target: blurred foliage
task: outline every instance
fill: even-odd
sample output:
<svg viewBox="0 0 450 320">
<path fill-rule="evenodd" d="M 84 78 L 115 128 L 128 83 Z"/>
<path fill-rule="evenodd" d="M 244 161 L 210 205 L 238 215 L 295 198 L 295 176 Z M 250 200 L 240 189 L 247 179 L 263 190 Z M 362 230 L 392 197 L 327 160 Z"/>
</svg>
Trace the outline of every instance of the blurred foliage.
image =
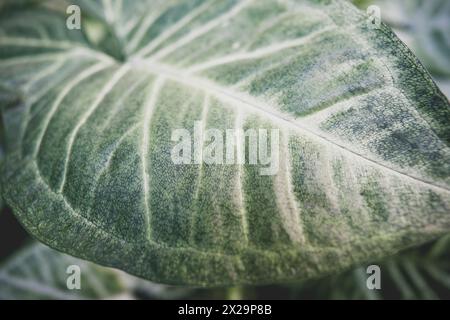
<svg viewBox="0 0 450 320">
<path fill-rule="evenodd" d="M 126 289 L 126 285 L 115 270 L 110 270 L 63 254 L 53 250 L 39 243 L 35 243 L 15 253 L 13 257 L 0 269 L 0 299 L 94 299 L 111 297 L 121 293 Z M 66 272 L 67 268 L 72 265 L 78 265 L 82 271 L 80 290 L 68 290 L 66 283 L 68 275 Z"/>
<path fill-rule="evenodd" d="M 338 276 L 330 277 L 314 282 L 306 283 L 295 290 L 294 297 L 299 298 L 305 298 L 340 299 L 450 299 L 450 235 L 435 242 L 405 252 L 385 260 L 379 264 L 381 271 L 381 290 L 367 290 L 366 282 L 369 275 L 366 272 L 366 266 L 355 269 Z"/>
</svg>

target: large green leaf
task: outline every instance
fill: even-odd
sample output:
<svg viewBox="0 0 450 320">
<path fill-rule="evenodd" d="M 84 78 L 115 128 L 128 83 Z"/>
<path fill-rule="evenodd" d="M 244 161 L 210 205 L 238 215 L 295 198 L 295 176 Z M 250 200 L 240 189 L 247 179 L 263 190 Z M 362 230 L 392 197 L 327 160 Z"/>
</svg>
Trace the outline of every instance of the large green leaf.
<svg viewBox="0 0 450 320">
<path fill-rule="evenodd" d="M 0 80 L 3 87 L 14 90 L 21 101 L 3 111 L 8 144 L 4 175 L 4 198 L 31 234 L 55 249 L 159 282 L 210 286 L 237 283 L 263 283 L 315 277 L 343 269 L 357 263 L 377 259 L 444 234 L 450 229 L 450 106 L 421 64 L 385 25 L 374 29 L 363 14 L 346 1 L 284 1 L 266 0 L 250 1 L 184 1 L 79 1 L 82 12 L 104 26 L 107 41 L 97 40 L 95 46 L 115 57 L 124 57 L 124 62 L 116 61 L 92 46 L 91 25 L 85 25 L 81 31 L 65 29 L 64 14 L 42 8 L 3 12 L 0 22 Z M 204 128 L 280 128 L 281 152 L 278 174 L 271 176 L 260 175 L 261 165 L 174 165 L 170 156 L 174 144 L 170 133 L 179 127 L 191 130 L 198 119 Z M 110 53 L 120 44 L 121 54 Z"/>
</svg>

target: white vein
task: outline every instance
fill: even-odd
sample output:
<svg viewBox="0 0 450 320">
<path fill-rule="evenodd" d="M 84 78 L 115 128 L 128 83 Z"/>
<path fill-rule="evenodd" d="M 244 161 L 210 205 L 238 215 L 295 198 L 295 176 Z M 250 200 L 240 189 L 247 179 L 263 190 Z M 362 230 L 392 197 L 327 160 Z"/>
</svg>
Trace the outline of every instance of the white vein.
<svg viewBox="0 0 450 320">
<path fill-rule="evenodd" d="M 13 58 L 1 59 L 0 62 L 0 68 L 13 66 L 19 64 L 33 64 L 45 61 L 51 61 L 56 58 L 58 58 L 62 56 L 68 54 L 65 52 L 61 52 L 57 53 L 45 54 L 30 56 L 22 56 Z"/>
<path fill-rule="evenodd" d="M 70 216 L 77 221 L 81 222 L 85 226 L 101 237 L 105 237 L 112 241 L 116 242 L 120 246 L 130 246 L 130 243 L 126 240 L 121 238 L 115 234 L 102 228 L 101 226 L 96 224 L 92 221 L 82 215 L 73 208 L 62 193 L 55 193 L 46 182 L 36 164 L 34 169 L 36 173 L 38 178 L 41 182 L 47 189 L 47 191 L 55 195 L 60 196 L 62 201 L 63 201 L 65 206 L 69 209 L 68 211 Z"/>
<path fill-rule="evenodd" d="M 121 136 L 114 144 L 113 150 L 108 154 L 107 158 L 103 167 L 97 172 L 95 177 L 93 183 L 96 187 L 98 184 L 98 182 L 101 176 L 110 168 L 111 162 L 115 154 L 121 145 L 124 141 L 131 133 L 137 129 L 138 125 L 139 124 L 136 124 L 131 127 L 123 134 Z M 94 193 L 96 188 L 95 186 Z"/>
<path fill-rule="evenodd" d="M 71 48 L 76 46 L 76 44 L 70 42 L 64 41 L 55 41 L 44 39 L 25 38 L 9 37 L 4 38 L 0 38 L 0 46 L 13 46 L 36 47 L 57 48 L 66 49 Z"/>
<path fill-rule="evenodd" d="M 30 79 L 23 87 L 23 91 L 27 93 L 27 94 L 31 97 L 27 99 L 30 104 L 39 99 L 42 95 L 40 92 L 35 96 L 30 96 L 30 92 L 33 86 L 34 86 L 41 80 L 52 74 L 62 67 L 65 61 L 65 59 L 60 59 L 53 63 Z"/>
<path fill-rule="evenodd" d="M 112 24 L 113 23 L 115 18 L 115 14 L 113 8 L 113 4 L 112 6 L 111 0 L 102 0 L 102 4 L 104 9 L 105 17 L 108 23 Z"/>
<path fill-rule="evenodd" d="M 194 10 L 188 14 L 179 21 L 170 27 L 166 30 L 160 35 L 143 48 L 136 53 L 136 56 L 145 56 L 166 40 L 171 36 L 184 27 L 197 17 L 204 12 L 206 8 L 210 7 L 211 3 L 210 1 L 206 1 L 205 3 Z"/>
<path fill-rule="evenodd" d="M 135 50 L 138 45 L 139 45 L 146 34 L 146 33 L 150 27 L 156 20 L 160 15 L 158 11 L 157 13 L 153 13 L 147 16 L 141 24 L 136 32 L 129 42 L 128 42 L 126 46 L 126 50 L 127 52 L 131 52 Z"/>
<path fill-rule="evenodd" d="M 110 152 L 106 157 L 106 160 L 102 168 L 98 170 L 93 178 L 93 189 L 92 194 L 95 194 L 96 190 L 97 190 L 99 181 L 103 174 L 110 168 L 111 162 L 115 154 L 121 145 L 128 136 L 135 130 L 136 130 L 139 124 L 137 123 L 129 128 L 125 133 L 121 135 L 119 139 L 115 141 L 113 148 Z M 123 106 L 125 100 L 130 97 L 135 89 L 144 82 L 145 79 L 140 81 L 137 81 L 127 90 L 124 93 L 116 102 L 112 107 L 113 111 L 109 113 L 107 118 L 105 120 L 103 125 L 98 128 L 100 131 L 105 129 L 111 122 L 114 117 L 118 112 L 119 106 Z M 93 206 L 89 206 L 89 212 Z"/>
<path fill-rule="evenodd" d="M 41 40 L 28 38 L 0 38 L 0 46 L 12 46 L 37 47 L 63 49 L 71 49 L 71 54 L 80 54 L 88 56 L 104 62 L 114 62 L 114 59 L 104 53 L 82 46 L 81 44 L 62 41 Z M 30 53 L 30 55 L 16 58 L 0 59 L 1 63 L 7 62 L 15 63 L 15 61 L 36 61 L 48 59 L 59 55 L 68 54 L 67 50 L 62 52 L 48 53 L 36 54 Z"/>
<path fill-rule="evenodd" d="M 209 110 L 209 102 L 210 98 L 206 93 L 203 100 L 201 118 L 200 123 L 202 124 L 200 141 L 201 145 L 197 147 L 199 149 L 195 151 L 199 153 L 199 154 L 194 155 L 194 160 L 198 158 L 199 160 L 203 159 L 203 151 L 204 133 L 206 128 L 207 118 Z M 201 182 L 203 174 L 203 161 L 200 161 L 198 169 L 198 173 L 197 177 L 196 188 L 194 194 L 194 199 L 197 201 L 199 197 L 199 194 L 201 186 Z M 190 242 L 193 243 L 194 234 L 196 222 L 194 214 L 191 218 L 190 227 L 191 234 L 190 235 Z"/>
<path fill-rule="evenodd" d="M 293 186 L 291 176 L 292 171 L 290 162 L 289 141 L 289 131 L 283 128 L 281 134 L 280 152 L 279 156 L 280 160 L 280 172 L 275 176 L 276 184 L 275 193 L 281 216 L 283 217 L 282 222 L 285 229 L 293 243 L 305 243 L 305 236 L 301 219 L 300 218 L 300 212 L 293 190 Z"/>
<path fill-rule="evenodd" d="M 43 129 L 36 139 L 37 143 L 35 149 L 35 156 L 39 150 L 44 136 L 47 131 L 50 122 L 57 110 L 59 106 L 67 95 L 71 92 L 72 89 L 80 83 L 87 78 L 100 71 L 108 67 L 108 64 L 102 63 L 98 63 L 88 68 L 80 73 L 62 89 L 55 100 L 50 108 L 49 113 L 48 111 L 47 116 L 43 121 Z"/>
<path fill-rule="evenodd" d="M 64 168 L 63 172 L 62 179 L 58 192 L 62 192 L 64 188 L 67 176 L 68 165 L 70 160 L 71 155 L 74 141 L 80 129 L 86 122 L 94 112 L 108 94 L 112 91 L 114 87 L 120 80 L 129 70 L 131 68 L 127 65 L 125 65 L 120 68 L 106 84 L 99 93 L 95 100 L 86 113 L 84 113 L 80 120 L 76 124 L 73 131 L 70 133 L 68 143 L 67 155 L 65 159 Z"/>
<path fill-rule="evenodd" d="M 120 16 L 123 9 L 123 0 L 115 0 L 114 11 L 115 16 Z"/>
<path fill-rule="evenodd" d="M 13 20 L 15 21 L 10 21 L 4 25 L 14 28 L 24 28 L 24 27 L 35 31 L 39 34 L 40 38 L 45 39 L 49 39 L 49 35 L 47 31 L 43 26 L 38 24 L 34 21 L 24 20 Z"/>
<path fill-rule="evenodd" d="M 261 48 L 255 50 L 250 52 L 242 52 L 234 54 L 229 55 L 200 64 L 193 66 L 185 70 L 188 73 L 195 73 L 203 70 L 222 65 L 240 61 L 244 60 L 257 59 L 266 56 L 288 49 L 305 45 L 309 43 L 319 36 L 333 29 L 333 27 L 329 27 L 313 32 L 307 36 L 279 43 L 277 43 Z"/>
<path fill-rule="evenodd" d="M 118 29 L 118 31 L 122 37 L 127 36 L 136 26 L 139 22 L 140 21 L 138 17 L 131 17 L 129 21 L 125 23 L 123 27 Z"/>
<path fill-rule="evenodd" d="M 383 87 L 381 88 L 377 88 L 368 92 L 365 92 L 361 94 L 351 96 L 345 99 L 341 99 L 332 105 L 323 109 L 310 114 L 303 117 L 303 121 L 308 122 L 312 124 L 319 124 L 325 121 L 334 115 L 344 112 L 352 108 L 359 106 L 358 102 L 359 103 L 370 97 L 376 96 L 380 96 L 386 94 L 387 88 Z"/>
<path fill-rule="evenodd" d="M 243 157 L 243 153 L 241 141 L 241 137 L 236 136 L 236 161 L 238 170 L 237 173 L 238 178 L 237 189 L 236 193 L 239 200 L 240 209 L 241 217 L 241 222 L 245 244 L 249 243 L 248 242 L 248 235 L 249 231 L 246 211 L 245 204 L 245 195 L 242 189 L 243 181 L 243 176 L 242 169 L 244 161 Z M 243 114 L 242 110 L 237 110 L 235 122 L 235 130 L 239 130 L 243 129 Z"/>
<path fill-rule="evenodd" d="M 147 159 L 149 142 L 150 124 L 151 119 L 159 97 L 159 94 L 164 84 L 165 78 L 163 77 L 158 77 L 144 105 L 144 114 L 143 123 L 141 160 L 143 181 L 143 189 L 145 213 L 145 219 L 147 227 L 147 239 L 151 241 L 151 233 L 150 214 L 148 194 L 149 194 L 149 175 L 147 171 Z"/>
<path fill-rule="evenodd" d="M 152 60 L 158 60 L 164 57 L 178 49 L 183 46 L 191 42 L 195 39 L 207 33 L 224 22 L 230 19 L 234 16 L 241 12 L 243 8 L 244 8 L 250 4 L 252 0 L 243 0 L 233 7 L 231 10 L 224 14 L 219 18 L 217 18 L 192 31 L 184 37 L 165 47 L 149 58 Z M 138 57 L 143 57 L 142 53 L 135 56 Z"/>
</svg>

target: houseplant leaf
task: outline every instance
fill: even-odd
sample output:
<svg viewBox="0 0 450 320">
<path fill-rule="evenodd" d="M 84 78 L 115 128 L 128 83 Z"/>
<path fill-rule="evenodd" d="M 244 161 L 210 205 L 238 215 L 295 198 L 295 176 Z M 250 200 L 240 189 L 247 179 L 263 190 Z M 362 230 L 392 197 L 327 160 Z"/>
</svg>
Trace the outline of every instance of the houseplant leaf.
<svg viewBox="0 0 450 320">
<path fill-rule="evenodd" d="M 164 299 L 170 299 L 179 298 L 191 293 L 189 289 L 172 287 L 160 285 L 128 275 L 118 270 L 104 267 L 66 255 L 39 243 L 32 243 L 19 251 L 6 261 L 0 264 L 0 300 L 23 299 L 67 299 L 71 300 L 104 299 L 137 299 L 138 295 L 142 297 Z M 68 279 L 74 272 L 69 266 L 78 266 L 80 271 L 80 289 L 68 290 L 67 283 Z"/>
<path fill-rule="evenodd" d="M 450 106 L 421 64 L 384 24 L 374 29 L 366 17 L 350 4 L 341 0 L 305 1 L 138 1 L 129 7 L 120 6 L 121 1 L 103 1 L 88 7 L 80 0 L 81 11 L 95 16 L 123 48 L 118 56 L 102 45 L 95 47 L 82 30 L 67 30 L 63 13 L 42 8 L 4 12 L 0 24 L 0 85 L 16 92 L 20 102 L 2 109 L 6 127 L 7 153 L 4 172 L 4 198 L 30 233 L 55 249 L 158 282 L 210 286 L 237 283 L 263 283 L 315 277 L 343 269 L 360 262 L 377 259 L 442 235 L 450 229 L 450 125 Z M 191 133 L 197 119 L 204 128 L 280 129 L 279 169 L 275 175 L 260 175 L 261 164 L 174 165 L 170 154 L 176 144 L 170 137 L 174 129 L 185 128 Z M 126 60 L 117 61 L 95 48 Z"/>
<path fill-rule="evenodd" d="M 40 243 L 34 243 L 21 250 L 0 267 L 0 299 L 93 299 L 104 299 L 109 298 L 126 293 L 128 290 L 125 278 L 127 277 L 115 270 L 102 267 L 61 253 L 51 249 Z M 80 269 L 80 289 L 69 290 L 67 287 L 67 278 L 71 275 L 66 272 L 69 266 L 77 265 Z"/>
</svg>

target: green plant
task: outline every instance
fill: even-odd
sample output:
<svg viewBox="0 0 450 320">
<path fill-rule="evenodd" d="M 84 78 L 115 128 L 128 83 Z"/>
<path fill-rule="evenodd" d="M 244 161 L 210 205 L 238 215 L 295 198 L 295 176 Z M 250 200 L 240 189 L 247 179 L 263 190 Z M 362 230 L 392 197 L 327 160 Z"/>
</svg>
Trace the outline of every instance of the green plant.
<svg viewBox="0 0 450 320">
<path fill-rule="evenodd" d="M 99 266 L 58 252 L 38 243 L 32 243 L 19 251 L 4 264 L 0 268 L 0 299 L 67 299 L 71 300 L 86 299 L 134 299 L 138 297 L 165 299 L 181 298 L 189 294 L 191 290 L 180 288 L 172 288 L 147 282 L 128 275 L 120 271 Z M 82 272 L 79 290 L 67 290 L 68 275 L 67 271 L 69 266 L 78 266 Z"/>
<path fill-rule="evenodd" d="M 0 80 L 6 151 L 2 177 L 4 199 L 30 233 L 50 247 L 103 265 L 115 267 L 156 282 L 207 286 L 254 283 L 267 283 L 313 278 L 347 269 L 353 265 L 376 260 L 439 237 L 449 232 L 450 105 L 421 64 L 385 24 L 375 29 L 364 15 L 345 0 L 273 1 L 192 1 L 134 1 L 120 8 L 120 1 L 76 1 L 85 16 L 81 30 L 67 30 L 65 13 L 52 2 L 27 4 L 20 8 L 5 6 L 0 13 Z M 261 176 L 258 165 L 175 165 L 171 160 L 171 132 L 179 127 L 192 129 L 195 120 L 201 120 L 206 128 L 275 128 L 281 131 L 280 171 L 274 176 Z"/>
</svg>

